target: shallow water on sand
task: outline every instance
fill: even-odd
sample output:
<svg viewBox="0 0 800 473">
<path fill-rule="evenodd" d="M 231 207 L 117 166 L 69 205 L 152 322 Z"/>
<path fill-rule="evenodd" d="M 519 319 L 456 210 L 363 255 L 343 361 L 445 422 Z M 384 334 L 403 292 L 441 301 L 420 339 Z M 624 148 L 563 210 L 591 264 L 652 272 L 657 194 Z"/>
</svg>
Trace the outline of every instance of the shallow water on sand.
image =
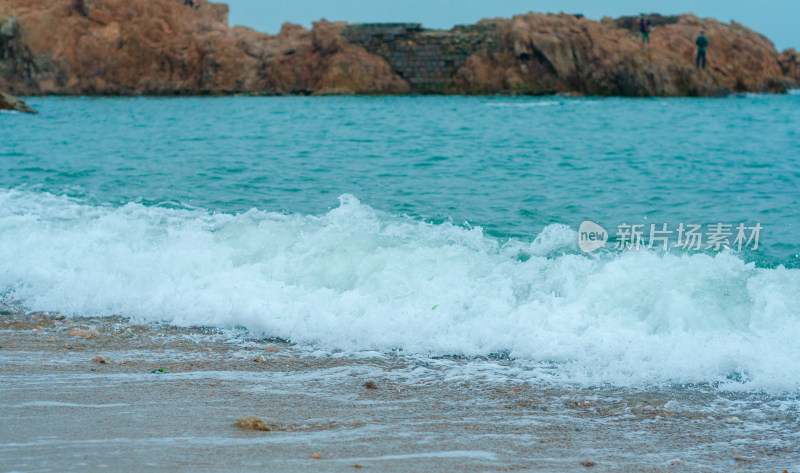
<svg viewBox="0 0 800 473">
<path fill-rule="evenodd" d="M 114 318 L 73 320 L 33 315 L 0 315 L 0 420 L 5 427 L 0 433 L 0 467 L 5 471 L 80 471 L 93 470 L 136 471 L 143 467 L 187 471 L 239 471 L 261 467 L 273 471 L 350 471 L 357 465 L 382 471 L 572 471 L 591 461 L 597 471 L 792 471 L 800 465 L 797 426 L 800 416 L 796 397 L 720 391 L 711 386 L 666 386 L 627 390 L 605 386 L 571 387 L 556 383 L 529 383 L 511 376 L 501 381 L 493 372 L 514 370 L 513 360 L 465 358 L 442 359 L 373 353 L 357 357 L 312 351 L 280 341 L 251 339 L 243 332 L 130 325 L 128 320 Z M 235 420 L 248 415 L 259 415 L 275 429 L 270 432 L 247 432 L 236 428 Z"/>
</svg>

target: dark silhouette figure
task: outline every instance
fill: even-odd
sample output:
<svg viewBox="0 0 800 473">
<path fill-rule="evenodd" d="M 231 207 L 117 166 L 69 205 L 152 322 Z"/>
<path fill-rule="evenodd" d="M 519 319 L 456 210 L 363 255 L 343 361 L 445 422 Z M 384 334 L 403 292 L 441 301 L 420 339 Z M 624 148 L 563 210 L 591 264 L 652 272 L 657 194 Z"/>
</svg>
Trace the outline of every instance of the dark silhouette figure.
<svg viewBox="0 0 800 473">
<path fill-rule="evenodd" d="M 193 0 L 184 0 L 184 5 L 187 5 L 191 7 L 194 7 L 195 5 Z"/>
<path fill-rule="evenodd" d="M 699 68 L 701 67 L 701 60 L 702 62 L 702 69 L 706 69 L 706 50 L 709 44 L 709 40 L 706 38 L 704 30 L 703 32 L 702 30 L 700 36 L 696 40 L 696 44 L 698 49 L 696 61 L 696 67 Z"/>
<path fill-rule="evenodd" d="M 639 21 L 642 41 L 642 48 L 643 50 L 646 42 L 649 48 L 650 41 L 651 21 L 646 15 L 642 14 Z"/>
</svg>

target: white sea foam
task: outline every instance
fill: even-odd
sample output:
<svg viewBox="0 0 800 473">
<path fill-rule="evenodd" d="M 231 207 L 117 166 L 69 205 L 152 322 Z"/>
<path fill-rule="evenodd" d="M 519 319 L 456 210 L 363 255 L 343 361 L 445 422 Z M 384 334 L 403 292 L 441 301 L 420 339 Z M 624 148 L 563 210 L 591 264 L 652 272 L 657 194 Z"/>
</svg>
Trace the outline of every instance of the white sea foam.
<svg viewBox="0 0 800 473">
<path fill-rule="evenodd" d="M 485 235 L 480 228 L 469 229 L 448 224 L 435 225 L 378 212 L 351 196 L 341 196 L 341 205 L 322 216 L 276 214 L 254 210 L 238 215 L 147 207 L 133 203 L 120 207 L 92 205 L 44 193 L 0 190 L 0 289 L 7 300 L 21 301 L 29 310 L 58 311 L 71 315 L 125 315 L 141 321 L 167 321 L 178 325 L 243 326 L 257 333 L 286 338 L 325 350 L 402 350 L 406 353 L 482 355 L 503 352 L 516 359 L 557 363 L 553 376 L 575 382 L 625 384 L 724 381 L 750 389 L 798 390 L 800 378 L 800 270 L 756 268 L 733 255 L 661 255 L 644 252 L 590 256 L 578 255 L 573 231 L 563 225 L 549 226 L 531 242 L 502 242 Z"/>
<path fill-rule="evenodd" d="M 120 403 L 98 404 L 84 404 L 49 401 L 34 401 L 30 402 L 24 402 L 16 404 L 6 404 L 1 406 L 6 409 L 11 408 L 22 408 L 41 407 L 50 408 L 55 407 L 78 408 L 110 408 L 129 407 L 131 404 Z"/>
<path fill-rule="evenodd" d="M 554 106 L 559 105 L 563 105 L 563 102 L 557 101 L 547 100 L 542 101 L 516 102 L 493 102 L 487 103 L 488 106 L 495 107 L 516 107 L 520 108 L 541 107 Z"/>
</svg>

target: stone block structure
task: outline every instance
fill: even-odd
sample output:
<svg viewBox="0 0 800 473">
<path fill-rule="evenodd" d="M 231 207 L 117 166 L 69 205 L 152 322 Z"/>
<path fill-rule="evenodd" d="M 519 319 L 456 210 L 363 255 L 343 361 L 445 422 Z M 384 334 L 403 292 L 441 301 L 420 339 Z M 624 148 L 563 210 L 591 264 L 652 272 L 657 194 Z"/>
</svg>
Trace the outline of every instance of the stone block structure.
<svg viewBox="0 0 800 473">
<path fill-rule="evenodd" d="M 416 23 L 371 23 L 347 25 L 341 33 L 348 42 L 364 47 L 370 53 L 383 57 L 389 64 L 394 72 L 409 83 L 413 91 L 419 93 L 446 93 L 453 91 L 453 78 L 469 56 L 479 51 L 495 52 L 500 50 L 500 42 L 495 34 L 495 24 L 485 24 L 457 26 L 450 30 L 429 30 Z"/>
</svg>

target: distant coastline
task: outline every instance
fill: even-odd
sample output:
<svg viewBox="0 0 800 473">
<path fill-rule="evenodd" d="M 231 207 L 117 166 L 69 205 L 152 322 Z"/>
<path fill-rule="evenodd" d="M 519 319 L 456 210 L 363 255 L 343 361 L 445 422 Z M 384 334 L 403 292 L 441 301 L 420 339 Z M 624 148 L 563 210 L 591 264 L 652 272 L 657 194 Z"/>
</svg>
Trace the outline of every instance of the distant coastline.
<svg viewBox="0 0 800 473">
<path fill-rule="evenodd" d="M 288 95 L 403 94 L 536 95 L 559 94 L 614 96 L 722 96 L 735 92 L 782 93 L 800 86 L 800 55 L 792 48 L 779 53 L 767 38 L 737 23 L 726 24 L 689 15 L 671 16 L 651 15 L 652 30 L 647 48 L 640 43 L 637 17 L 605 18 L 599 22 L 577 15 L 532 13 L 507 19 L 491 19 L 446 30 L 428 30 L 417 24 L 349 24 L 318 21 L 311 30 L 287 22 L 278 35 L 267 35 L 242 26 L 229 27 L 227 5 L 201 1 L 192 8 L 176 0 L 125 1 L 121 0 L 0 0 L 0 90 L 17 95 Z M 694 38 L 704 30 L 710 41 L 707 70 L 696 69 Z"/>
</svg>

